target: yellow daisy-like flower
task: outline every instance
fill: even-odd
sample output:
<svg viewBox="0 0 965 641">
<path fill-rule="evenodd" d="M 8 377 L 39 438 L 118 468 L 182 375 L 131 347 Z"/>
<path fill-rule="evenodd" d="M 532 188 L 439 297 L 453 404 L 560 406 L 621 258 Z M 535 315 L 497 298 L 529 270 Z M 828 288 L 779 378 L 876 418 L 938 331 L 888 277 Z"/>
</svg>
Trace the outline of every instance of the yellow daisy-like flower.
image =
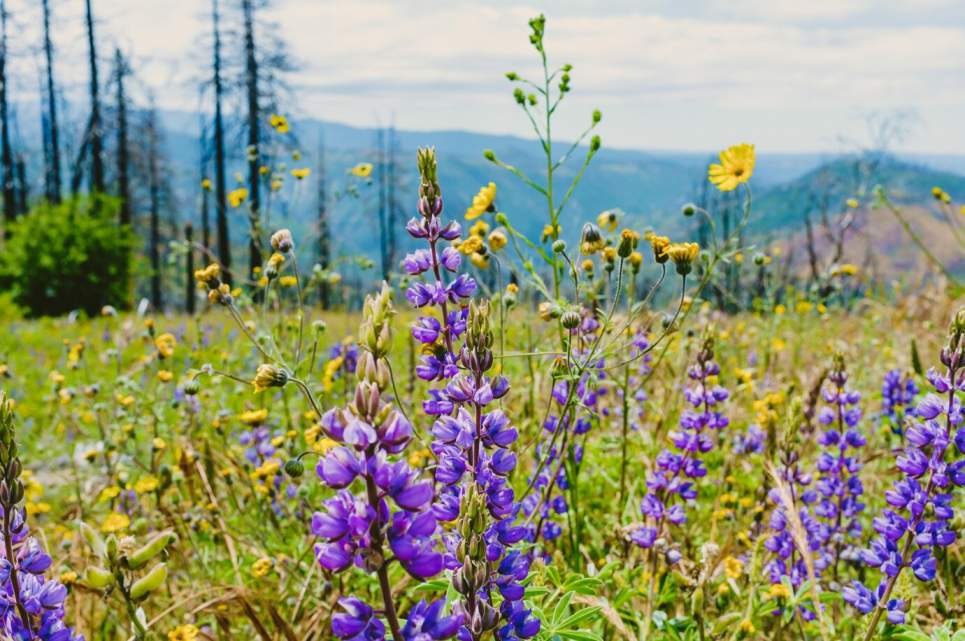
<svg viewBox="0 0 965 641">
<path fill-rule="evenodd" d="M 212 187 L 211 179 L 205 178 L 201 180 L 201 186 L 202 190 L 207 191 L 211 191 Z"/>
<path fill-rule="evenodd" d="M 196 626 L 189 624 L 183 624 L 168 632 L 168 637 L 169 641 L 195 641 L 199 634 L 199 630 Z"/>
<path fill-rule="evenodd" d="M 240 206 L 248 197 L 248 189 L 241 187 L 230 191 L 227 195 L 228 201 L 231 207 L 236 208 Z"/>
<path fill-rule="evenodd" d="M 600 228 L 610 232 L 616 231 L 618 224 L 618 218 L 615 212 L 608 210 L 599 214 L 597 220 L 597 224 Z"/>
<path fill-rule="evenodd" d="M 483 241 L 480 236 L 473 234 L 468 237 L 456 246 L 457 250 L 466 255 L 471 255 L 480 251 L 483 246 Z"/>
<path fill-rule="evenodd" d="M 279 278 L 279 285 L 286 287 L 294 287 L 297 283 L 297 278 L 293 275 L 287 275 Z"/>
<path fill-rule="evenodd" d="M 711 164 L 708 170 L 708 179 L 721 191 L 731 191 L 737 188 L 740 184 L 748 182 L 753 173 L 755 161 L 755 149 L 753 144 L 742 143 L 728 148 L 720 153 L 720 164 Z"/>
<path fill-rule="evenodd" d="M 241 422 L 250 425 L 256 425 L 264 422 L 268 415 L 268 409 L 259 409 L 257 410 L 251 410 L 240 413 L 238 417 Z"/>
<path fill-rule="evenodd" d="M 832 275 L 837 276 L 853 276 L 858 273 L 859 269 L 856 265 L 848 263 L 839 265 L 832 270 Z"/>
<path fill-rule="evenodd" d="M 473 199 L 473 202 L 467 210 L 465 216 L 465 220 L 472 220 L 481 216 L 492 207 L 496 194 L 496 187 L 495 183 L 491 182 L 487 186 L 482 187 Z"/>
<path fill-rule="evenodd" d="M 259 559 L 252 564 L 252 574 L 256 577 L 265 577 L 271 569 L 272 565 L 272 561 L 269 557 L 264 557 Z"/>
<path fill-rule="evenodd" d="M 130 519 L 126 514 L 114 512 L 105 518 L 100 527 L 100 530 L 105 533 L 112 533 L 127 529 L 130 525 Z"/>
<path fill-rule="evenodd" d="M 850 198 L 846 200 L 846 204 L 849 208 L 854 209 L 856 209 L 859 205 L 859 201 L 855 198 Z"/>
<path fill-rule="evenodd" d="M 786 586 L 782 583 L 778 583 L 770 585 L 769 596 L 772 598 L 786 598 L 790 597 L 790 592 Z"/>
<path fill-rule="evenodd" d="M 155 477 L 151 475 L 147 475 L 140 478 L 134 485 L 134 489 L 136 493 L 141 494 L 152 492 L 156 490 L 159 486 L 159 480 Z"/>
<path fill-rule="evenodd" d="M 488 242 L 489 246 L 492 251 L 498 251 L 505 247 L 508 241 L 506 235 L 500 230 L 496 230 L 491 233 L 488 238 Z"/>
<path fill-rule="evenodd" d="M 161 450 L 165 449 L 167 444 L 165 440 L 159 437 L 155 437 L 152 441 L 152 447 L 156 450 Z"/>
<path fill-rule="evenodd" d="M 554 226 L 546 224 L 548 225 L 544 225 L 541 236 L 541 242 L 546 242 L 550 238 L 554 237 L 554 233 L 557 238 L 562 234 L 561 227 L 558 225 Z"/>
<path fill-rule="evenodd" d="M 489 264 L 489 257 L 485 255 L 478 253 L 472 253 L 469 257 L 472 264 L 479 269 L 484 269 L 488 268 Z"/>
<path fill-rule="evenodd" d="M 311 172 L 311 169 L 307 167 L 302 167 L 291 170 L 291 174 L 295 179 L 301 180 L 309 176 Z"/>
<path fill-rule="evenodd" d="M 371 176 L 373 169 L 372 163 L 362 162 L 364 163 L 359 163 L 350 169 L 349 173 L 357 177 L 363 178 L 367 178 Z"/>
<path fill-rule="evenodd" d="M 170 382 L 173 378 L 173 373 L 168 370 L 158 370 L 157 377 L 160 382 Z"/>
<path fill-rule="evenodd" d="M 728 556 L 724 561 L 724 569 L 727 576 L 732 579 L 735 579 L 741 576 L 743 572 L 744 564 L 741 560 L 731 556 Z"/>
<path fill-rule="evenodd" d="M 270 125 L 279 133 L 286 133 L 290 130 L 288 121 L 285 116 L 277 114 L 272 114 L 269 119 Z"/>
<path fill-rule="evenodd" d="M 161 358 L 167 358 L 173 355 L 174 349 L 177 343 L 176 338 L 170 333 L 164 333 L 156 337 L 155 341 L 155 345 Z"/>
</svg>

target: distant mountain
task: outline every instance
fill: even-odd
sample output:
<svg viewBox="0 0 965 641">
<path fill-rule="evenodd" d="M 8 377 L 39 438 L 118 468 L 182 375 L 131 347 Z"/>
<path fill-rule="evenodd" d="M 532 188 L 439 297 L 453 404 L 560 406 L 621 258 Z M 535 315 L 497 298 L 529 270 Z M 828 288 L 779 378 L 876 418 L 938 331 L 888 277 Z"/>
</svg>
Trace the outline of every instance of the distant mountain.
<svg viewBox="0 0 965 641">
<path fill-rule="evenodd" d="M 752 183 L 755 197 L 750 234 L 761 238 L 790 237 L 801 229 L 804 213 L 818 195 L 826 201 L 832 216 L 842 213 L 845 200 L 880 182 L 905 204 L 929 206 L 931 186 L 939 185 L 958 197 L 965 196 L 965 156 L 916 155 L 883 159 L 872 176 L 855 176 L 855 157 L 813 153 L 770 153 L 760 149 Z M 693 221 L 679 215 L 682 204 L 697 200 L 706 182 L 706 167 L 716 153 L 612 149 L 605 144 L 589 167 L 562 216 L 564 235 L 573 240 L 580 224 L 606 209 L 620 208 L 636 228 L 652 228 L 680 237 L 693 235 Z M 414 158 L 418 146 L 434 145 L 440 158 L 440 176 L 448 214 L 459 219 L 479 187 L 493 180 L 498 185 L 497 203 L 519 229 L 536 238 L 547 219 L 545 199 L 516 178 L 485 160 L 481 153 L 487 148 L 541 182 L 546 162 L 536 141 L 514 136 L 482 134 L 464 131 L 396 131 L 398 158 L 397 218 L 404 219 L 413 215 L 417 185 Z M 306 119 L 292 123 L 302 159 L 288 161 L 288 167 L 309 166 L 314 172 L 307 181 L 296 185 L 292 179 L 270 206 L 268 227 L 290 226 L 302 240 L 302 247 L 313 247 L 315 235 L 317 153 L 323 141 L 329 195 L 345 187 L 348 169 L 361 161 L 375 161 L 376 129 Z M 165 111 L 160 114 L 168 163 L 173 179 L 173 218 L 198 223 L 201 169 L 199 156 L 200 120 L 196 113 Z M 331 216 L 335 250 L 346 256 L 360 254 L 377 257 L 376 190 L 374 185 L 361 189 L 359 198 L 341 198 Z M 229 189 L 235 172 L 247 173 L 243 137 L 233 129 L 229 134 Z M 585 149 L 578 149 L 567 166 L 556 174 L 555 192 L 560 199 L 580 165 Z M 231 235 L 240 254 L 248 226 L 242 209 L 231 212 Z M 39 153 L 31 153 L 31 175 L 40 180 Z M 40 139 L 27 126 L 23 132 L 24 140 Z M 562 153 L 567 144 L 558 142 L 555 152 Z"/>
</svg>

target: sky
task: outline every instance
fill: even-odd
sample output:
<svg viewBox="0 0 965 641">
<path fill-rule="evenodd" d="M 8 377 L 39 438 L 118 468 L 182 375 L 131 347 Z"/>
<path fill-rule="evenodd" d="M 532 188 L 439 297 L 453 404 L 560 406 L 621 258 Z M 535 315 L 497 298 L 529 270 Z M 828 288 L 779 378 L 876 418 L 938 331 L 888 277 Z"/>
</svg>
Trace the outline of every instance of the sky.
<svg viewBox="0 0 965 641">
<path fill-rule="evenodd" d="M 258 13 L 286 43 L 298 69 L 286 76 L 292 90 L 282 107 L 294 119 L 309 117 L 367 127 L 393 120 L 398 128 L 414 130 L 454 129 L 531 136 L 530 124 L 513 100 L 507 70 L 535 79 L 541 75 L 538 57 L 528 42 L 527 19 L 543 11 L 548 17 L 546 43 L 552 65 L 572 64 L 572 90 L 560 108 L 556 135 L 567 138 L 582 130 L 596 107 L 604 114 L 599 131 L 606 145 L 625 148 L 705 151 L 745 141 L 772 152 L 836 151 L 869 143 L 868 121 L 900 118 L 907 133 L 893 147 L 902 152 L 965 154 L 965 3 L 957 0 L 556 0 L 549 2 L 390 0 L 275 0 Z M 194 111 L 211 106 L 198 95 L 211 53 L 209 0 L 93 0 L 103 76 L 109 74 L 113 47 L 120 47 L 130 59 L 136 78 L 131 92 L 142 101 L 150 95 L 161 108 Z M 36 100 L 42 66 L 39 0 L 5 0 L 10 17 L 11 94 L 18 103 Z M 83 0 L 50 0 L 54 15 L 56 74 L 67 95 L 81 100 L 87 77 Z M 237 0 L 221 0 L 229 27 L 237 23 Z M 255 35 L 263 41 L 270 35 L 265 25 Z M 224 52 L 238 60 L 237 46 Z"/>
</svg>

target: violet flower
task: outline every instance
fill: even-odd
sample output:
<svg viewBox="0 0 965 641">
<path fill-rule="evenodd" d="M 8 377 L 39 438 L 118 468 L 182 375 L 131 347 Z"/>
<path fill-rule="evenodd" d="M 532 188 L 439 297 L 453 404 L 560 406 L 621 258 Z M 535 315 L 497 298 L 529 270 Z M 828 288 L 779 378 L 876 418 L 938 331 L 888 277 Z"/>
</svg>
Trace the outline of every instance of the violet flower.
<svg viewBox="0 0 965 641">
<path fill-rule="evenodd" d="M 962 405 L 958 395 L 965 387 L 965 310 L 960 310 L 951 324 L 948 342 L 940 354 L 943 371 L 929 370 L 927 378 L 934 391 L 920 400 L 906 435 L 906 446 L 896 459 L 896 466 L 902 474 L 885 496 L 889 507 L 873 520 L 873 526 L 878 535 L 860 555 L 867 565 L 878 568 L 883 574 L 882 581 L 873 592 L 857 580 L 842 591 L 844 600 L 863 613 L 873 613 L 865 638 L 870 640 L 883 613 L 887 613 L 887 620 L 893 624 L 904 623 L 906 606 L 903 600 L 891 597 L 901 571 L 907 567 L 922 582 L 932 581 L 936 575 L 936 553 L 955 542 L 957 535 L 951 523 L 955 514 L 952 505 L 952 490 L 965 485 L 965 433 Z"/>
</svg>

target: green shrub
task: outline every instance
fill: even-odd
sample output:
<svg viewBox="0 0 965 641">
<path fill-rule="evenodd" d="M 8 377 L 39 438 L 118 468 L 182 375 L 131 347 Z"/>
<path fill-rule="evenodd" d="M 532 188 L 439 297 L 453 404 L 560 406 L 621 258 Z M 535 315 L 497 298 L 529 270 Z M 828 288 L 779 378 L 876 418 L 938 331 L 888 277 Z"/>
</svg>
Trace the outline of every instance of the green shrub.
<svg viewBox="0 0 965 641">
<path fill-rule="evenodd" d="M 132 257 L 135 241 L 132 231 L 118 224 L 119 201 L 108 196 L 75 197 L 57 205 L 41 203 L 12 225 L 0 262 L 0 282 L 29 316 L 58 315 L 75 310 L 83 310 L 89 315 L 97 314 L 105 304 L 124 309 L 129 304 Z"/>
</svg>

